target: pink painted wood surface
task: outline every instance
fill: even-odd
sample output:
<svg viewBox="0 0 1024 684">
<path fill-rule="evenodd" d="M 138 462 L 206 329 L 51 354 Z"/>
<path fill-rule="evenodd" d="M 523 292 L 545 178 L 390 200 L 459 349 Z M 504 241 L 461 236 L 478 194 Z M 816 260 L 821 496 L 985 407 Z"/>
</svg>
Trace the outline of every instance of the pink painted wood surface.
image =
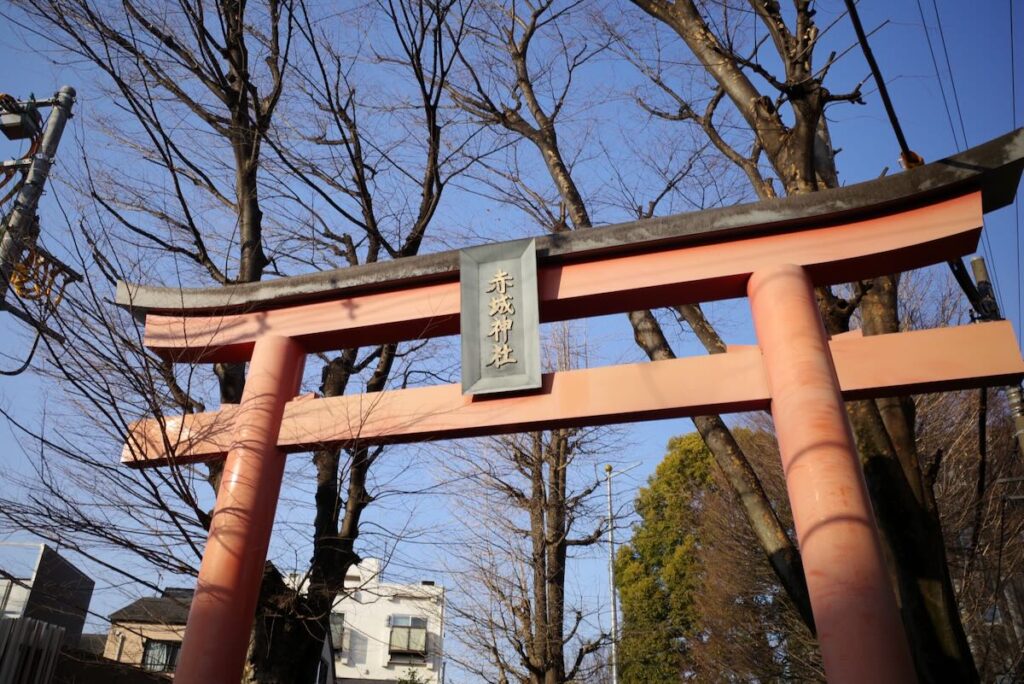
<svg viewBox="0 0 1024 684">
<path fill-rule="evenodd" d="M 264 336 L 256 345 L 241 402 L 236 409 L 238 420 L 229 432 L 230 444 L 188 619 L 175 679 L 182 684 L 241 681 L 242 674 L 284 470 L 285 454 L 276 446 L 285 404 L 297 393 L 306 356 L 298 344 L 287 338 Z"/>
<path fill-rule="evenodd" d="M 769 393 L 760 354 L 755 346 L 715 355 L 547 374 L 540 392 L 505 398 L 477 399 L 462 396 L 459 384 L 289 402 L 285 412 L 278 445 L 287 452 L 303 451 L 319 444 L 349 444 L 357 440 L 373 443 L 461 437 L 573 425 L 612 423 L 768 408 Z M 845 399 L 1003 384 L 1024 375 L 1024 366 L 1009 322 L 991 323 L 878 336 L 843 335 L 829 342 Z M 167 463 L 168 445 L 181 463 L 221 457 L 231 444 L 231 426 L 238 408 L 228 407 L 216 412 L 135 423 L 132 441 L 124 450 L 123 461 L 131 466 L 148 466 Z"/>
<path fill-rule="evenodd" d="M 748 286 L 750 303 L 771 396 L 771 409 L 826 676 L 830 684 L 902 684 L 916 681 L 909 648 L 889 578 L 868 494 L 829 346 L 817 306 L 811 280 L 800 266 L 781 265 L 754 272 Z"/>
<path fill-rule="evenodd" d="M 687 247 L 645 246 L 642 253 L 605 257 L 596 254 L 588 261 L 542 266 L 538 272 L 541 321 L 553 321 L 647 308 L 744 296 L 746 283 L 752 272 L 781 262 L 804 266 L 816 284 L 836 283 L 919 267 L 974 251 L 982 224 L 981 194 L 975 193 L 931 205 L 867 221 Z M 297 338 L 310 352 L 458 333 L 459 285 L 454 281 L 427 285 L 396 285 L 390 290 L 249 313 L 221 316 L 146 316 L 145 345 L 165 357 L 178 361 L 237 361 L 249 358 L 254 341 L 263 334 Z"/>
</svg>

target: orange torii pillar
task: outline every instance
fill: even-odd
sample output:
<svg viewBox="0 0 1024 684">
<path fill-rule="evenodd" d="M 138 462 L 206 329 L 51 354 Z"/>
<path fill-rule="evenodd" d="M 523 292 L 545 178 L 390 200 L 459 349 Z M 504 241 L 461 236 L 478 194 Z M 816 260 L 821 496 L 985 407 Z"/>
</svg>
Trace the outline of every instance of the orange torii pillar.
<svg viewBox="0 0 1024 684">
<path fill-rule="evenodd" d="M 194 596 L 190 609 L 176 679 L 186 684 L 239 682 L 243 669 L 287 456 L 277 445 L 285 405 L 298 391 L 304 366 L 305 350 L 295 341 L 287 337 L 267 336 L 256 340 L 239 411 L 239 420 L 234 423 L 231 447 L 227 455 Z"/>
<path fill-rule="evenodd" d="M 771 409 L 824 666 L 830 683 L 897 683 L 917 681 L 893 590 L 888 577 L 876 525 L 830 351 L 811 283 L 803 267 L 781 264 L 755 272 L 748 282 L 748 295 L 771 396 Z"/>
</svg>

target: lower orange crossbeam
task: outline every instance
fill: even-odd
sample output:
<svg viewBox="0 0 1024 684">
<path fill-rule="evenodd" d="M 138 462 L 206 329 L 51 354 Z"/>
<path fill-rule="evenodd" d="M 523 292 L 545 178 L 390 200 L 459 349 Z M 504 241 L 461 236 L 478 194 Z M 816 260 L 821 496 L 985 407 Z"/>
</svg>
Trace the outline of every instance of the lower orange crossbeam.
<svg viewBox="0 0 1024 684">
<path fill-rule="evenodd" d="M 482 399 L 462 395 L 458 384 L 288 402 L 277 445 L 286 452 L 307 451 L 318 446 L 445 439 L 571 426 L 617 423 L 769 408 L 770 398 L 761 356 L 756 346 L 721 354 L 545 374 L 542 389 L 519 396 Z M 853 335 L 836 337 L 829 344 L 845 400 L 1006 384 L 1024 377 L 1024 366 L 1009 322 L 997 322 L 867 337 Z M 228 406 L 218 411 L 182 417 L 143 420 L 134 424 L 121 460 L 129 466 L 142 467 L 209 460 L 223 457 L 231 446 L 232 426 L 237 407 Z"/>
</svg>

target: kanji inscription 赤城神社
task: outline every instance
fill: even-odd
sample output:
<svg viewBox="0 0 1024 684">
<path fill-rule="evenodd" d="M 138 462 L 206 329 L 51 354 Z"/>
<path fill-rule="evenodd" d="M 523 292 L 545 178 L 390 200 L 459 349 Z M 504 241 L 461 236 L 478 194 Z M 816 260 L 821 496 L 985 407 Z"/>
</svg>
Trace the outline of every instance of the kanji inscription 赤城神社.
<svg viewBox="0 0 1024 684">
<path fill-rule="evenodd" d="M 461 310 L 463 393 L 478 394 L 540 388 L 539 338 L 539 321 L 536 276 L 536 253 L 533 239 L 463 250 L 460 254 L 460 277 L 462 301 L 470 304 Z"/>
<path fill-rule="evenodd" d="M 487 335 L 492 340 L 490 359 L 486 365 L 501 369 L 504 365 L 518 363 L 511 345 L 509 333 L 515 324 L 512 317 L 515 313 L 514 298 L 510 291 L 514 286 L 514 278 L 505 271 L 499 268 L 489 282 L 488 293 L 492 293 L 489 304 L 489 312 L 490 320 Z"/>
</svg>

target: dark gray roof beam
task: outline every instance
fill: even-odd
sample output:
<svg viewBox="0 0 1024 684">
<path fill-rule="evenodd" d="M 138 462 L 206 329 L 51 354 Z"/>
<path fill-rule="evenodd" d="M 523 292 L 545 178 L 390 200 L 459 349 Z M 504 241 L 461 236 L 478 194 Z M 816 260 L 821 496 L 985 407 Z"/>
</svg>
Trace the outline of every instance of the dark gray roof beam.
<svg viewBox="0 0 1024 684">
<path fill-rule="evenodd" d="M 751 203 L 606 226 L 589 230 L 537 237 L 537 254 L 541 265 L 591 259 L 605 254 L 644 251 L 657 247 L 727 241 L 739 237 L 784 232 L 812 225 L 826 226 L 874 217 L 978 190 L 983 194 L 983 211 L 987 213 L 1013 202 L 1024 165 L 1024 129 L 1017 130 L 948 158 L 879 179 L 830 190 Z M 141 316 L 148 312 L 175 315 L 216 315 L 282 307 L 297 302 L 313 302 L 403 285 L 456 280 L 458 276 L 458 250 L 247 284 L 201 288 L 168 288 L 118 282 L 117 303 Z"/>
</svg>

